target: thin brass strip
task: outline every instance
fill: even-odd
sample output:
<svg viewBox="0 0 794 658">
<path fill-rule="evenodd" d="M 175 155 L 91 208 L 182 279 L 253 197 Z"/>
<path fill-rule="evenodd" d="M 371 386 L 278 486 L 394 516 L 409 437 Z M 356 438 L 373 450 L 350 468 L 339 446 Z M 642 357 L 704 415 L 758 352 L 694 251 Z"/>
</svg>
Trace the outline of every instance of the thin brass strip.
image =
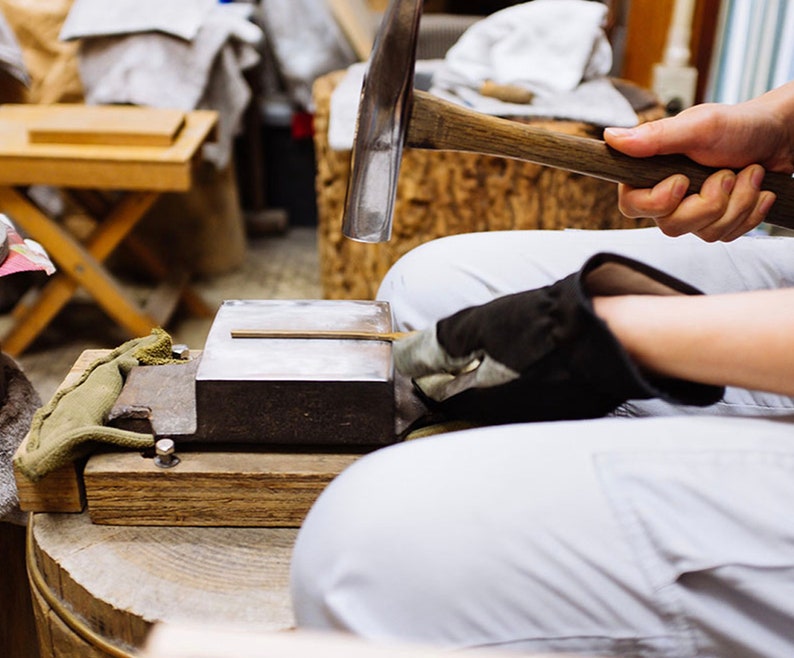
<svg viewBox="0 0 794 658">
<path fill-rule="evenodd" d="M 231 338 L 272 339 L 332 339 L 355 340 L 371 340 L 389 342 L 407 337 L 414 332 L 382 332 L 327 330 L 281 330 L 259 329 L 231 329 Z"/>
</svg>

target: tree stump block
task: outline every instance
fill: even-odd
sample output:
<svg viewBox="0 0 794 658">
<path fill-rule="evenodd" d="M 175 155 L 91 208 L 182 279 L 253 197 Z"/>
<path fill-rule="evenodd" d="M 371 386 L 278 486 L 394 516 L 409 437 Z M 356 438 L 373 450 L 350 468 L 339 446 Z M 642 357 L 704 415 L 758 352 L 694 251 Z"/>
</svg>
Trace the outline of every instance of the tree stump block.
<svg viewBox="0 0 794 658">
<path fill-rule="evenodd" d="M 93 658 L 132 657 L 142 648 L 152 624 L 186 622 L 201 624 L 209 621 L 224 627 L 235 627 L 255 632 L 278 632 L 294 627 L 289 591 L 289 565 L 297 528 L 191 528 L 92 525 L 87 513 L 79 514 L 32 514 L 28 546 L 28 563 L 41 658 L 76 656 Z"/>
<path fill-rule="evenodd" d="M 381 280 L 389 268 L 399 257 L 420 244 L 439 237 L 470 232 L 522 229 L 625 229 L 650 225 L 649 221 L 624 218 L 617 210 L 617 185 L 602 180 L 518 160 L 478 154 L 405 148 L 403 154 L 394 213 L 393 236 L 389 243 L 365 244 L 345 239 L 341 231 L 345 197 L 350 168 L 350 150 L 336 151 L 329 147 L 327 139 L 331 94 L 344 75 L 342 70 L 318 78 L 314 85 L 315 117 L 316 186 L 318 215 L 318 240 L 323 296 L 332 299 L 373 299 Z M 580 122 L 533 120 L 532 125 L 578 136 L 601 137 L 600 128 Z M 642 113 L 641 121 L 661 117 L 664 110 L 659 108 Z"/>
</svg>

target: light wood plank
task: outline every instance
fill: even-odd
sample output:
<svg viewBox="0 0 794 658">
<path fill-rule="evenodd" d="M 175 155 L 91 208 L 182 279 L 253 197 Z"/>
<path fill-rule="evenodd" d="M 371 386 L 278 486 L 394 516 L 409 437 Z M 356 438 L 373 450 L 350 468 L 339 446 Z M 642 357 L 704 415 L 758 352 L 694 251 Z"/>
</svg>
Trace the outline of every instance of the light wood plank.
<svg viewBox="0 0 794 658">
<path fill-rule="evenodd" d="M 40 480 L 36 481 L 30 480 L 14 466 L 14 472 L 18 493 L 20 509 L 25 512 L 38 512 L 43 511 L 69 513 L 81 512 L 85 506 L 85 496 L 81 477 L 82 463 L 74 463 L 55 470 Z M 24 448 L 27 438 L 20 447 Z"/>
<path fill-rule="evenodd" d="M 72 104 L 39 105 L 40 115 L 29 123 L 28 138 L 31 143 L 93 144 L 104 145 L 165 147 L 172 145 L 185 123 L 185 112 L 179 109 L 159 108 L 147 108 L 143 113 L 139 107 L 117 105 L 103 106 Z"/>
</svg>

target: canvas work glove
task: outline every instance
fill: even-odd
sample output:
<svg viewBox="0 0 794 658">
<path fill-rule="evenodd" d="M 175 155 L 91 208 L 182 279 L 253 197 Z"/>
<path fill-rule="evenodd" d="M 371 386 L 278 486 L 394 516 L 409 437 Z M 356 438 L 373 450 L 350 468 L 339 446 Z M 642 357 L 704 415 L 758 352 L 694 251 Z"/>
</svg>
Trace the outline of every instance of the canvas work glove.
<svg viewBox="0 0 794 658">
<path fill-rule="evenodd" d="M 411 378 L 428 406 L 448 418 L 491 423 L 591 418 L 606 415 L 627 400 L 660 398 L 679 404 L 706 406 L 719 401 L 725 389 L 678 379 L 659 377 L 641 371 L 592 307 L 592 297 L 632 294 L 669 295 L 703 294 L 689 285 L 647 265 L 622 256 L 602 252 L 589 259 L 581 270 L 547 287 L 500 297 L 483 305 L 465 309 L 437 322 L 434 326 L 396 342 L 393 347 L 396 370 Z"/>
</svg>

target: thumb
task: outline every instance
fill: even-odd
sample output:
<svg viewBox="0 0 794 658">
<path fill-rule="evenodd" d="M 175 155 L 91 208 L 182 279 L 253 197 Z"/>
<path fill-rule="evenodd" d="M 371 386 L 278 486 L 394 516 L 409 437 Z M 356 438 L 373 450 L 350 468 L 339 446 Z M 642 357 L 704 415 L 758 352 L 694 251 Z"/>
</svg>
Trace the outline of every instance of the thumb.
<svg viewBox="0 0 794 658">
<path fill-rule="evenodd" d="M 670 151 L 668 146 L 669 138 L 666 138 L 666 131 L 663 126 L 658 125 L 661 121 L 649 123 L 630 128 L 621 128 L 609 127 L 604 132 L 604 139 L 608 145 L 632 157 L 647 157 Z"/>
</svg>

